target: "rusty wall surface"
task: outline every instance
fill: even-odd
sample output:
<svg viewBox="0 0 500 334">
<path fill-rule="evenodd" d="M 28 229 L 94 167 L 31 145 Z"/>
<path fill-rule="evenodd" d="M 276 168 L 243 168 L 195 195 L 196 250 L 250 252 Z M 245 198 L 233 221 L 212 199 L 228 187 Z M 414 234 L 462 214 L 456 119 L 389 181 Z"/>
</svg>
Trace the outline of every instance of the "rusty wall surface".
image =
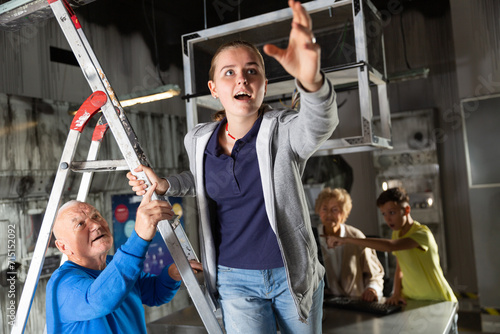
<svg viewBox="0 0 500 334">
<path fill-rule="evenodd" d="M 72 118 L 68 113 L 71 109 L 68 103 L 0 94 L 0 164 L 0 199 L 41 196 L 46 196 L 50 191 Z M 127 115 L 142 146 L 153 166 L 160 173 L 170 173 L 182 170 L 187 166 L 183 144 L 183 138 L 186 131 L 185 119 L 177 116 L 142 112 L 128 112 Z M 128 190 L 123 171 L 114 173 L 97 173 L 90 192 Z M 123 159 L 110 130 L 103 140 L 98 159 Z M 75 157 L 76 161 L 85 160 L 90 143 L 92 133 L 97 117 L 96 120 L 91 120 L 82 134 Z M 66 191 L 72 194 L 77 192 L 80 178 L 79 174 L 71 173 L 67 183 Z"/>
<path fill-rule="evenodd" d="M 51 52 L 55 48 L 71 52 L 70 46 L 56 20 L 52 18 L 24 26 L 18 31 L 4 31 L 0 29 L 0 93 L 69 102 L 78 105 L 90 95 L 91 91 L 80 67 L 65 63 L 51 58 Z M 82 26 L 82 30 L 112 87 L 118 97 L 134 93 L 150 90 L 166 84 L 176 84 L 180 87 L 184 87 L 182 70 L 173 65 L 165 71 L 159 71 L 157 64 L 152 62 L 150 52 L 140 33 L 121 34 L 114 26 L 104 27 L 86 22 L 83 17 L 79 17 Z M 185 116 L 185 103 L 179 97 L 143 106 L 139 110 L 164 113 L 181 116 Z"/>
</svg>

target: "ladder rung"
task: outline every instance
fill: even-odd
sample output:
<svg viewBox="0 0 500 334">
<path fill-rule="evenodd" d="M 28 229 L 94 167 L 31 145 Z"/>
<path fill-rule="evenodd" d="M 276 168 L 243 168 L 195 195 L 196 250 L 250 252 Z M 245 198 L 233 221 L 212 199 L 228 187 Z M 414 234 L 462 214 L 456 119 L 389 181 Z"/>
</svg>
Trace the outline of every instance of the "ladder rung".
<svg viewBox="0 0 500 334">
<path fill-rule="evenodd" d="M 70 169 L 75 172 L 106 172 L 120 170 L 129 170 L 129 166 L 125 160 L 98 160 L 94 161 L 72 161 Z"/>
</svg>

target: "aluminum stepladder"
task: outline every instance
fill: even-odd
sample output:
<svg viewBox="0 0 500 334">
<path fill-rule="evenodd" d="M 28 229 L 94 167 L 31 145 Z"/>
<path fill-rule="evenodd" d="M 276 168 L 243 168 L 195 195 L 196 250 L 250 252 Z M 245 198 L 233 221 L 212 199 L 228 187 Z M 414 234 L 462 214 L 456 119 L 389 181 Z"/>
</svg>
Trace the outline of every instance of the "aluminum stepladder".
<svg viewBox="0 0 500 334">
<path fill-rule="evenodd" d="M 23 333 L 24 331 L 42 268 L 45 255 L 50 239 L 55 218 L 61 199 L 69 170 L 84 172 L 77 199 L 84 202 L 90 188 L 93 172 L 100 171 L 124 170 L 128 169 L 132 171 L 140 165 L 150 165 L 124 112 L 96 57 L 91 48 L 72 9 L 66 0 L 47 0 L 90 86 L 93 93 L 82 105 L 73 120 L 62 155 L 37 241 L 20 300 L 14 325 L 11 334 Z M 170 221 L 165 220 L 158 223 L 158 228 L 181 275 L 182 279 L 208 333 L 223 333 L 215 314 L 215 306 L 210 297 L 204 292 L 192 270 L 188 260 L 197 258 L 177 217 Z M 103 115 L 96 126 L 86 162 L 77 162 L 73 161 L 80 135 L 88 120 L 101 109 Z M 101 140 L 109 126 L 124 158 L 124 161 L 97 161 Z M 143 172 L 136 175 L 149 185 L 151 184 Z M 160 199 L 154 193 L 152 199 Z"/>
</svg>

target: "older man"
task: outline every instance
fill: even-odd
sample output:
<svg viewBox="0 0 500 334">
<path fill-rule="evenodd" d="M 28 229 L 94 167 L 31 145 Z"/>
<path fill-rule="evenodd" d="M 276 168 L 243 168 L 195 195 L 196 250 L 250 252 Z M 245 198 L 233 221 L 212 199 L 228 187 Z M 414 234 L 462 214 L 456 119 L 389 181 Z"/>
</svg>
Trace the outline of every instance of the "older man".
<svg viewBox="0 0 500 334">
<path fill-rule="evenodd" d="M 160 220 L 171 219 L 174 214 L 170 205 L 164 201 L 151 201 L 151 195 L 156 187 L 154 183 L 144 197 L 137 211 L 135 228 L 127 242 L 121 246 L 114 256 L 106 255 L 113 245 L 113 239 L 107 222 L 93 206 L 79 201 L 71 201 L 65 204 L 59 209 L 54 225 L 57 249 L 68 256 L 68 260 L 54 272 L 47 285 L 46 298 L 47 329 L 49 333 L 147 333 L 143 305 L 156 306 L 169 302 L 178 290 L 181 278 L 175 264 L 165 268 L 159 276 L 147 274 L 142 271 L 143 263 L 148 247 L 156 232 L 156 226 Z M 201 263 L 190 263 L 194 270 L 201 270 Z"/>
</svg>

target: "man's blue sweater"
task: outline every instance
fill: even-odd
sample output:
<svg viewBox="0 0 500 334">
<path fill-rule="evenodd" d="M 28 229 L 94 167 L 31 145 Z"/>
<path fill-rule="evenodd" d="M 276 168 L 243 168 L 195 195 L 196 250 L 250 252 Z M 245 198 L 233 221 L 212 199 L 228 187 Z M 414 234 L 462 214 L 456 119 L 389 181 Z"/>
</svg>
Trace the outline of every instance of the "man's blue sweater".
<svg viewBox="0 0 500 334">
<path fill-rule="evenodd" d="M 141 239 L 134 231 L 126 243 L 122 245 L 115 255 L 107 257 L 107 267 L 103 270 L 96 270 L 85 268 L 68 260 L 53 273 L 47 285 L 46 294 L 46 317 L 48 333 L 146 333 L 146 325 L 143 304 L 150 306 L 158 306 L 170 301 L 177 291 L 181 283 L 172 279 L 168 274 L 167 266 L 159 276 L 144 273 L 142 269 L 149 242 Z"/>
</svg>

